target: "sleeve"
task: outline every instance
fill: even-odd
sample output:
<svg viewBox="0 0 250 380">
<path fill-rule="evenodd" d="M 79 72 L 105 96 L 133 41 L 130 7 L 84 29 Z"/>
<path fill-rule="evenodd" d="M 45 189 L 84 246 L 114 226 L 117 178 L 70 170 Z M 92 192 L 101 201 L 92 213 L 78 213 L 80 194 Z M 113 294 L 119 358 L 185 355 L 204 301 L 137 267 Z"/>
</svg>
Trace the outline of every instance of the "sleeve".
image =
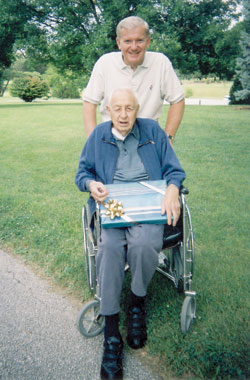
<svg viewBox="0 0 250 380">
<path fill-rule="evenodd" d="M 173 68 L 172 64 L 168 58 L 163 55 L 163 77 L 161 81 L 162 85 L 161 91 L 163 96 L 162 97 L 171 104 L 173 104 L 177 103 L 183 99 L 184 99 L 185 93 L 184 95 L 184 90 L 179 79 L 176 74 Z"/>
<path fill-rule="evenodd" d="M 103 67 L 102 60 L 103 62 L 102 56 L 95 64 L 93 69 L 88 83 L 86 88 L 84 89 L 82 98 L 84 99 L 82 100 L 95 104 L 99 104 L 102 100 L 104 96 L 104 78 L 102 72 L 102 65 Z"/>
<path fill-rule="evenodd" d="M 90 181 L 95 180 L 96 180 L 95 165 L 94 160 L 95 154 L 94 150 L 94 145 L 92 141 L 91 135 L 90 137 L 83 148 L 80 158 L 77 172 L 75 178 L 75 183 L 80 191 L 87 192 L 89 191 L 89 185 Z"/>
</svg>

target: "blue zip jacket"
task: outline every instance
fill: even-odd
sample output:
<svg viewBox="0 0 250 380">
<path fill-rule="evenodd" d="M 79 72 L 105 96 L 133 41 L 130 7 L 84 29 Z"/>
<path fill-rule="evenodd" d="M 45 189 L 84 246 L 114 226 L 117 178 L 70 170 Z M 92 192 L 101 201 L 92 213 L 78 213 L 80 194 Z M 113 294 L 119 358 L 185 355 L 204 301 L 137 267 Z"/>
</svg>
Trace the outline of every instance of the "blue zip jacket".
<svg viewBox="0 0 250 380">
<path fill-rule="evenodd" d="M 151 119 L 137 118 L 135 122 L 137 123 L 139 134 L 138 153 L 147 172 L 150 180 L 156 180 L 165 179 L 167 185 L 174 184 L 179 188 L 186 176 L 172 147 L 166 134 L 157 123 Z M 119 151 L 118 147 L 112 133 L 112 122 L 108 121 L 98 125 L 91 134 L 83 148 L 80 159 L 77 173 L 75 178 L 75 182 L 80 191 L 88 191 L 86 187 L 86 181 L 93 180 L 107 184 L 112 184 L 116 168 Z M 95 208 L 94 198 L 90 197 L 89 202 L 91 213 Z"/>
</svg>

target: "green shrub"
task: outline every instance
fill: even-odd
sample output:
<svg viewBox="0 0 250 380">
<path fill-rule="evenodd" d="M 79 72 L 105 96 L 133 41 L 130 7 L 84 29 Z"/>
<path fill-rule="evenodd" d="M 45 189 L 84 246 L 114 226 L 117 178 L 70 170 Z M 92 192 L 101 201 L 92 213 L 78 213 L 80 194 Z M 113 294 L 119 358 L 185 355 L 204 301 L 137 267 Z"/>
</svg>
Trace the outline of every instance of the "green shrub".
<svg viewBox="0 0 250 380">
<path fill-rule="evenodd" d="M 250 104 L 250 96 L 246 99 L 236 99 L 236 98 L 235 94 L 239 91 L 243 90 L 243 88 L 240 80 L 238 75 L 236 75 L 234 79 L 233 85 L 231 86 L 230 93 L 230 103 L 231 105 L 236 104 Z"/>
<path fill-rule="evenodd" d="M 47 83 L 46 82 L 42 80 L 40 76 L 34 76 L 26 74 L 23 76 L 15 78 L 10 86 L 10 94 L 15 97 L 19 97 L 20 98 L 26 102 L 32 102 L 34 99 L 48 96 L 49 91 L 49 87 Z"/>
<path fill-rule="evenodd" d="M 76 82 L 75 81 L 65 80 L 59 80 L 56 84 L 55 82 L 52 88 L 51 87 L 52 92 L 52 96 L 58 98 L 63 99 L 67 99 L 71 98 L 72 99 L 76 99 L 80 98 L 79 89 Z"/>
<path fill-rule="evenodd" d="M 83 78 L 76 78 L 73 72 L 69 71 L 63 74 L 58 72 L 53 66 L 49 66 L 44 76 L 48 82 L 51 90 L 51 95 L 56 98 L 63 99 L 80 99 L 80 89 L 84 88 Z"/>
</svg>

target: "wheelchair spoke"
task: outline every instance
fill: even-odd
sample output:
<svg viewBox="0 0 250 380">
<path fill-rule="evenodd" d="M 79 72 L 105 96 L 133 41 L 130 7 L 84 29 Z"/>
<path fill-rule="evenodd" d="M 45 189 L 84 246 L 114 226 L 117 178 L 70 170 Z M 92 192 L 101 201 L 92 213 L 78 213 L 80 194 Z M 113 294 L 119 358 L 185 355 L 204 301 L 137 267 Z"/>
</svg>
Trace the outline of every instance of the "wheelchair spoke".
<svg viewBox="0 0 250 380">
<path fill-rule="evenodd" d="M 88 326 L 87 328 L 86 326 L 86 330 L 88 333 L 94 330 L 98 327 L 101 327 L 101 323 L 98 322 L 96 318 L 92 320 L 91 320 Z"/>
<path fill-rule="evenodd" d="M 100 308 L 100 304 L 98 300 L 93 300 L 86 304 L 80 312 L 78 316 L 78 322 L 77 320 L 79 330 L 84 336 L 88 337 L 92 337 L 97 335 L 103 330 L 104 326 L 104 317 L 102 317 L 99 313 Z"/>
</svg>

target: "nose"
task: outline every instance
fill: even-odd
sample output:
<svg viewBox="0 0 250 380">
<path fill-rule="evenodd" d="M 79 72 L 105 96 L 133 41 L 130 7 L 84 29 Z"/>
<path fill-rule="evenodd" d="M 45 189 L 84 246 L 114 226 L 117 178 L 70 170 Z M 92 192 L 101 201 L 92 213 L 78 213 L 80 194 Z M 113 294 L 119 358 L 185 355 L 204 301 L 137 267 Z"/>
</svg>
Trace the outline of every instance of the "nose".
<svg viewBox="0 0 250 380">
<path fill-rule="evenodd" d="M 120 116 L 122 119 L 126 119 L 127 117 L 127 112 L 125 107 L 121 109 Z"/>
<path fill-rule="evenodd" d="M 130 48 L 134 50 L 138 49 L 137 48 L 137 41 L 131 41 L 131 45 Z"/>
</svg>

